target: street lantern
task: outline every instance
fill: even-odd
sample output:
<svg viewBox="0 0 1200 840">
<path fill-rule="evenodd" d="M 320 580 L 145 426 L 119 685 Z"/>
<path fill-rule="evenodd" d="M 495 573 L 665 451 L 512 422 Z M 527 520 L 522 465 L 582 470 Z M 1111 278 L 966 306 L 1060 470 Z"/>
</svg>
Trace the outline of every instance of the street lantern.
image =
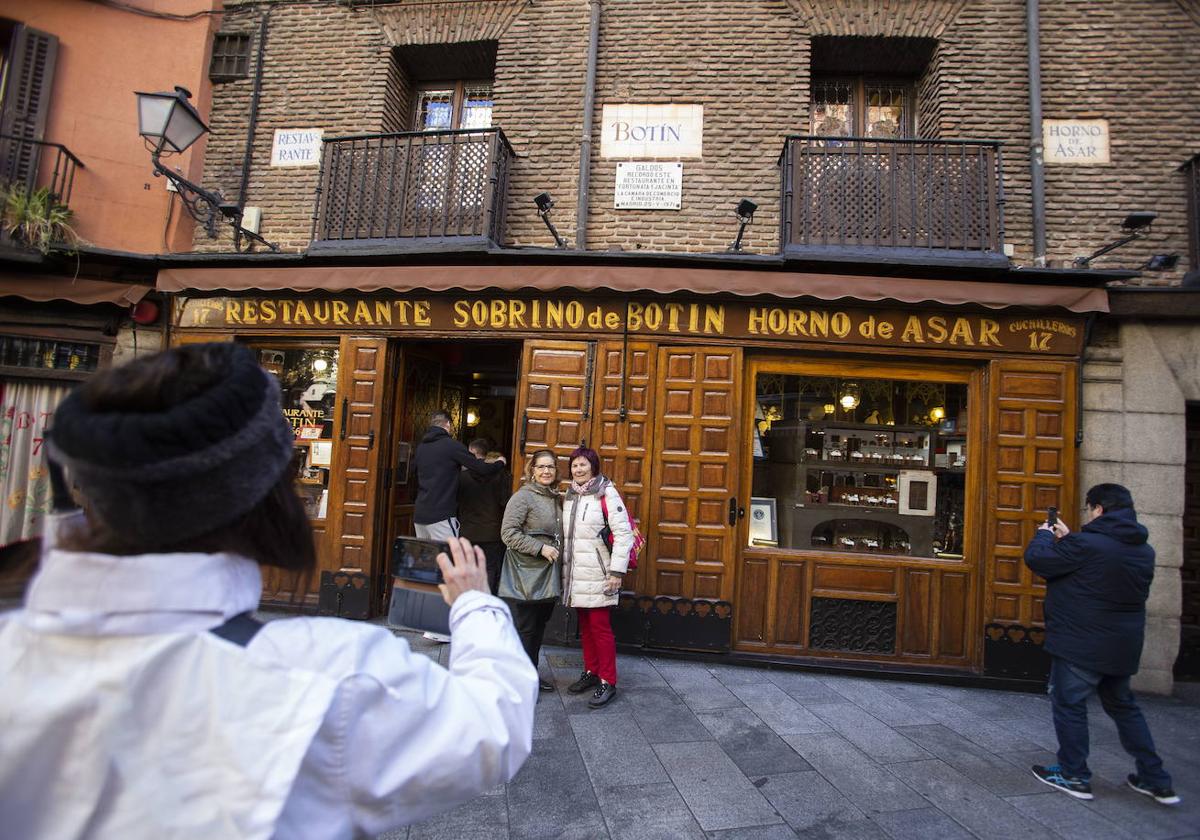
<svg viewBox="0 0 1200 840">
<path fill-rule="evenodd" d="M 181 86 L 176 86 L 173 93 L 163 92 L 152 93 L 136 92 L 138 104 L 139 132 L 152 146 L 155 154 L 183 152 L 209 130 L 189 101 L 191 93 Z"/>
</svg>

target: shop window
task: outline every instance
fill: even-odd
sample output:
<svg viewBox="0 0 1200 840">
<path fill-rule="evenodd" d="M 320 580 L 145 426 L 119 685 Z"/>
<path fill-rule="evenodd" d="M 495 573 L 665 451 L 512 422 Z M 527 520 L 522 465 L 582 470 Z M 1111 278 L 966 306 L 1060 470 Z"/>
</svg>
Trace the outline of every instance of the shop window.
<svg viewBox="0 0 1200 840">
<path fill-rule="evenodd" d="M 292 427 L 295 440 L 295 465 L 298 490 L 308 516 L 313 519 L 326 519 L 332 465 L 336 411 L 336 388 L 338 376 L 338 350 L 335 346 L 315 347 L 260 346 L 255 348 L 262 368 L 276 376 L 281 388 L 283 413 Z"/>
<path fill-rule="evenodd" d="M 755 417 L 752 427 L 753 479 L 749 534 L 750 546 L 934 558 L 962 557 L 967 449 L 967 385 L 958 383 L 914 380 L 793 375 L 766 371 L 757 374 Z"/>
<path fill-rule="evenodd" d="M 248 78 L 249 72 L 250 35 L 246 33 L 225 33 L 219 32 L 214 35 L 212 55 L 209 74 L 210 80 L 217 82 L 229 81 Z"/>
<path fill-rule="evenodd" d="M 100 346 L 96 344 L 62 340 L 29 338 L 14 336 L 0 336 L 0 366 L 65 370 L 84 372 L 96 370 L 100 357 Z"/>
</svg>

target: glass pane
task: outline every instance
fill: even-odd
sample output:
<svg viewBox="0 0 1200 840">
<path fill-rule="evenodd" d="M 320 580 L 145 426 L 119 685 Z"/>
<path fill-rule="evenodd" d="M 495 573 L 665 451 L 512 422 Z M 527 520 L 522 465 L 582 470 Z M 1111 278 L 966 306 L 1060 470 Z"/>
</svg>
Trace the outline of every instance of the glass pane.
<svg viewBox="0 0 1200 840">
<path fill-rule="evenodd" d="M 893 86 L 869 84 L 866 88 L 867 105 L 865 135 L 870 137 L 897 138 L 907 135 L 908 113 L 907 115 L 908 88 L 904 86 Z"/>
<path fill-rule="evenodd" d="M 853 90 L 850 82 L 838 81 L 814 80 L 812 84 L 811 134 L 819 136 L 849 136 L 853 134 Z"/>
<path fill-rule="evenodd" d="M 418 93 L 416 130 L 436 130 L 451 129 L 453 107 L 453 90 L 431 90 Z"/>
<path fill-rule="evenodd" d="M 491 128 L 493 102 L 491 85 L 475 85 L 466 87 L 464 99 L 462 122 L 461 128 L 468 129 Z"/>
<path fill-rule="evenodd" d="M 967 385 L 907 380 L 805 376 L 765 372 L 758 375 L 751 446 L 754 460 L 749 544 L 787 548 L 927 557 L 961 558 L 966 468 Z"/>
<path fill-rule="evenodd" d="M 338 369 L 338 351 L 336 347 L 318 348 L 257 348 L 259 361 L 265 370 L 275 375 L 281 386 L 283 413 L 292 426 L 295 442 L 295 459 L 297 474 L 297 489 L 309 518 L 325 519 L 327 510 L 334 431 Z"/>
</svg>

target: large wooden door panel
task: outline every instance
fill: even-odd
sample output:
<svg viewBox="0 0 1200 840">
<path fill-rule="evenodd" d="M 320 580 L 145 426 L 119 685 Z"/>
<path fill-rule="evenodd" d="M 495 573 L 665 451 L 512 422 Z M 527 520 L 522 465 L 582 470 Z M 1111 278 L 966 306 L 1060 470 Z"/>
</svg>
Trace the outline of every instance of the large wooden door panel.
<svg viewBox="0 0 1200 840">
<path fill-rule="evenodd" d="M 513 472 L 519 472 L 528 454 L 539 449 L 550 449 L 558 453 L 562 460 L 588 437 L 590 386 L 589 378 L 594 362 L 595 345 L 587 342 L 574 342 L 533 340 L 525 342 L 518 405 L 518 421 L 521 426 Z M 560 467 L 561 475 L 566 475 L 564 462 Z"/>
<path fill-rule="evenodd" d="M 729 500 L 737 495 L 738 412 L 742 359 L 739 348 L 662 347 L 659 351 L 655 401 L 659 409 L 655 432 L 656 448 L 653 471 L 658 492 L 654 521 L 657 544 L 651 546 L 654 567 L 652 576 L 656 595 L 732 599 L 735 528 L 728 522 Z"/>
<path fill-rule="evenodd" d="M 986 569 L 985 621 L 1013 622 L 1026 626 L 1041 622 L 1044 585 L 1023 563 L 1023 551 L 1051 505 L 1070 512 L 1076 505 L 1074 434 L 1077 407 L 1074 403 L 1076 367 L 1069 362 L 998 360 L 991 363 L 989 373 L 990 432 L 996 456 L 989 465 L 988 504 L 990 554 Z"/>
</svg>

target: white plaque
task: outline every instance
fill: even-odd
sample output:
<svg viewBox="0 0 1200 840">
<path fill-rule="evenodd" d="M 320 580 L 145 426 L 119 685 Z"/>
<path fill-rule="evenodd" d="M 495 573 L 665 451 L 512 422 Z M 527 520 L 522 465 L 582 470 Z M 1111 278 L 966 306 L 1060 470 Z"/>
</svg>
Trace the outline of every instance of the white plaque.
<svg viewBox="0 0 1200 840">
<path fill-rule="evenodd" d="M 314 167 L 320 164 L 323 129 L 315 128 L 306 129 L 277 129 L 274 133 L 270 163 L 271 167 Z"/>
<path fill-rule="evenodd" d="M 683 163 L 655 162 L 619 162 L 617 166 L 614 205 L 615 209 L 681 209 Z"/>
<path fill-rule="evenodd" d="M 1048 163 L 1065 164 L 1106 164 L 1110 162 L 1109 147 L 1109 126 L 1107 120 L 1070 120 L 1044 119 L 1043 126 L 1044 161 Z"/>
<path fill-rule="evenodd" d="M 703 105 L 672 105 L 605 104 L 602 113 L 601 158 L 672 158 L 702 158 L 703 122 Z"/>
</svg>

